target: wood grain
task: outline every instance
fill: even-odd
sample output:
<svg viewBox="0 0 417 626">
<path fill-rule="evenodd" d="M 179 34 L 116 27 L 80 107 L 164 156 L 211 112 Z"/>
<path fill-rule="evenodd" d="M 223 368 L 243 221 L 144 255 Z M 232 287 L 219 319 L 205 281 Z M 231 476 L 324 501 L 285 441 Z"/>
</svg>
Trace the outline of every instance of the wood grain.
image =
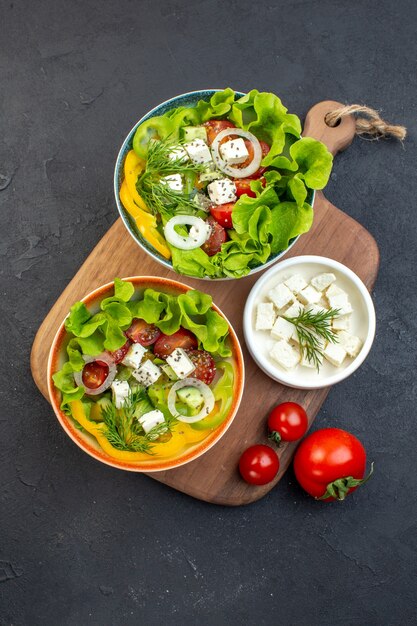
<svg viewBox="0 0 417 626">
<path fill-rule="evenodd" d="M 246 349 L 243 338 L 242 323 L 243 309 L 248 293 L 261 273 L 240 280 L 223 282 L 197 280 L 186 277 L 182 278 L 154 261 L 142 251 L 127 232 L 119 218 L 94 249 L 52 308 L 39 329 L 32 348 L 31 369 L 36 384 L 47 399 L 46 370 L 49 349 L 56 330 L 72 304 L 90 291 L 111 280 L 116 276 L 155 275 L 178 279 L 191 286 L 208 292 L 230 320 L 240 339 L 244 355 L 246 371 L 245 389 L 241 405 L 235 420 L 220 442 L 199 459 L 176 469 L 148 475 L 155 479 L 192 496 L 213 503 L 229 505 L 247 504 L 262 497 L 278 482 L 288 467 L 295 449 L 295 444 L 283 445 L 279 452 L 281 465 L 279 473 L 274 482 L 262 487 L 249 486 L 240 479 L 237 470 L 237 462 L 242 451 L 254 442 L 267 443 L 265 432 L 265 418 L 270 408 L 280 402 L 290 400 L 298 402 L 306 408 L 311 424 L 329 392 L 329 388 L 310 391 L 290 389 L 270 379 L 257 367 Z M 343 263 L 357 273 L 369 289 L 373 287 L 378 272 L 379 256 L 376 242 L 365 228 L 331 204 L 321 192 L 316 195 L 314 224 L 311 230 L 300 238 L 286 257 L 304 254 L 315 254 L 330 257 Z M 348 146 L 354 137 L 354 121 L 347 119 L 335 128 L 326 127 L 324 115 L 341 104 L 329 100 L 313 107 L 307 116 L 303 135 L 322 139 L 334 154 Z"/>
</svg>

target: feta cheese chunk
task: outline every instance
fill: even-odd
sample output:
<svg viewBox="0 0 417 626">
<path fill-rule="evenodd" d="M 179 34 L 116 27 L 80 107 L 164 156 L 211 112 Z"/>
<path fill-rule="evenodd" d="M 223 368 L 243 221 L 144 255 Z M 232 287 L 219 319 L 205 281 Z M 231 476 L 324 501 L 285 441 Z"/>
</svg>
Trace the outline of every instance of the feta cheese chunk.
<svg viewBox="0 0 417 626">
<path fill-rule="evenodd" d="M 300 274 L 295 274 L 288 279 L 284 281 L 284 283 L 293 293 L 297 294 L 305 288 L 307 287 L 307 283 L 304 279 Z"/>
<path fill-rule="evenodd" d="M 127 381 L 123 381 L 115 379 L 111 385 L 112 397 L 114 405 L 118 409 L 122 408 L 130 393 L 130 387 Z"/>
<path fill-rule="evenodd" d="M 332 322 L 332 326 L 334 330 L 349 330 L 350 326 L 350 320 L 351 316 L 350 314 L 346 314 L 344 315 L 339 315 L 333 318 Z"/>
<path fill-rule="evenodd" d="M 233 165 L 240 164 L 247 160 L 249 154 L 244 141 L 241 137 L 236 139 L 232 139 L 220 145 L 219 151 L 221 156 L 228 164 Z"/>
<path fill-rule="evenodd" d="M 183 160 L 184 161 L 188 160 L 188 155 L 186 151 L 180 146 L 171 151 L 168 155 L 168 158 L 173 161 L 179 160 Z"/>
<path fill-rule="evenodd" d="M 304 311 L 304 305 L 297 301 L 294 303 L 281 313 L 281 315 L 288 317 L 297 317 L 300 313 Z"/>
<path fill-rule="evenodd" d="M 328 309 L 326 307 L 322 306 L 319 304 L 311 304 L 307 306 L 306 305 L 305 310 L 306 312 L 310 312 L 314 314 L 322 313 L 328 311 Z"/>
<path fill-rule="evenodd" d="M 139 368 L 136 369 L 131 373 L 138 382 L 146 387 L 150 386 L 157 381 L 161 374 L 160 368 L 150 360 L 146 360 Z"/>
<path fill-rule="evenodd" d="M 338 333 L 339 344 L 346 352 L 350 357 L 357 357 L 362 347 L 362 341 L 356 336 L 350 334 L 343 330 Z"/>
<path fill-rule="evenodd" d="M 144 355 L 147 351 L 145 347 L 138 343 L 133 343 L 130 347 L 128 351 L 122 361 L 122 364 L 134 369 L 138 368 L 141 362 Z"/>
<path fill-rule="evenodd" d="M 182 348 L 176 348 L 170 355 L 165 358 L 168 364 L 179 378 L 181 379 L 185 378 L 194 371 L 195 367 L 193 363 L 186 353 Z"/>
<path fill-rule="evenodd" d="M 314 304 L 318 302 L 321 297 L 321 293 L 314 288 L 310 285 L 309 285 L 299 292 L 298 296 L 301 301 L 306 305 L 310 304 Z"/>
<path fill-rule="evenodd" d="M 347 297 L 347 294 L 339 287 L 335 284 L 331 284 L 327 290 L 326 293 L 326 297 L 329 298 L 330 296 L 334 296 L 338 295 L 343 294 Z"/>
<path fill-rule="evenodd" d="M 274 305 L 271 303 L 259 303 L 257 309 L 256 322 L 255 326 L 256 330 L 271 330 L 273 326 L 275 320 L 275 316 Z"/>
<path fill-rule="evenodd" d="M 173 174 L 168 176 L 161 178 L 161 182 L 165 184 L 170 187 L 173 191 L 180 193 L 183 189 L 183 184 L 182 179 L 180 174 Z"/>
<path fill-rule="evenodd" d="M 292 369 L 299 363 L 300 359 L 300 355 L 298 351 L 285 341 L 282 340 L 275 343 L 270 351 L 270 356 L 284 369 L 288 370 Z"/>
<path fill-rule="evenodd" d="M 344 348 L 337 344 L 331 343 L 329 342 L 325 348 L 323 352 L 324 357 L 332 364 L 337 367 L 341 366 L 347 354 Z"/>
<path fill-rule="evenodd" d="M 208 185 L 207 190 L 211 201 L 218 205 L 225 204 L 236 201 L 236 187 L 233 181 L 223 178 L 212 182 Z"/>
<path fill-rule="evenodd" d="M 283 318 L 283 317 L 278 316 L 272 328 L 271 332 L 271 336 L 276 339 L 282 339 L 288 341 L 292 336 L 295 329 L 294 325 Z"/>
<path fill-rule="evenodd" d="M 353 311 L 352 307 L 345 292 L 334 295 L 328 296 L 329 306 L 334 309 L 338 309 L 339 315 L 347 315 Z"/>
<path fill-rule="evenodd" d="M 281 283 L 268 292 L 268 297 L 278 309 L 282 309 L 284 307 L 288 304 L 294 302 L 294 296 L 293 294 L 284 283 Z"/>
<path fill-rule="evenodd" d="M 183 146 L 191 160 L 195 163 L 202 164 L 211 162 L 212 158 L 211 153 L 207 145 L 204 140 L 200 139 L 195 139 L 192 141 L 183 145 Z"/>
<path fill-rule="evenodd" d="M 153 428 L 159 424 L 164 424 L 165 420 L 163 413 L 160 410 L 156 409 L 142 415 L 142 416 L 138 418 L 138 421 L 142 426 L 147 435 L 151 430 Z"/>
<path fill-rule="evenodd" d="M 325 291 L 330 285 L 336 281 L 336 276 L 332 273 L 323 273 L 314 277 L 311 281 L 311 285 L 318 291 Z"/>
<path fill-rule="evenodd" d="M 301 366 L 315 369 L 317 367 L 316 366 L 313 360 L 309 360 L 307 356 L 305 349 L 302 354 L 300 364 Z"/>
</svg>

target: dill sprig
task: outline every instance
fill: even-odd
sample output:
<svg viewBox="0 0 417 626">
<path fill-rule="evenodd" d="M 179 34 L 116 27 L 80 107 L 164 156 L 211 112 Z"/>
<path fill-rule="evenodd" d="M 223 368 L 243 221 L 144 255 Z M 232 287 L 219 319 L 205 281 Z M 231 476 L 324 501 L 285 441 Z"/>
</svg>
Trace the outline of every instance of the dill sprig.
<svg viewBox="0 0 417 626">
<path fill-rule="evenodd" d="M 334 343 L 338 342 L 337 334 L 333 330 L 331 326 L 332 320 L 339 315 L 339 309 L 331 309 L 318 312 L 314 312 L 307 310 L 301 311 L 298 316 L 292 317 L 283 316 L 287 321 L 292 323 L 296 328 L 302 358 L 305 354 L 309 362 L 313 362 L 318 371 L 322 364 L 323 356 L 323 340 Z"/>
<path fill-rule="evenodd" d="M 138 178 L 136 185 L 138 193 L 154 214 L 170 215 L 174 212 L 195 214 L 198 209 L 189 193 L 177 192 L 173 190 L 162 179 L 166 176 L 179 173 L 187 179 L 194 178 L 205 169 L 203 165 L 193 163 L 184 158 L 171 159 L 170 155 L 174 150 L 182 147 L 180 142 L 173 142 L 169 137 L 159 141 L 150 141 L 148 148 L 147 158 L 144 171 Z"/>
</svg>

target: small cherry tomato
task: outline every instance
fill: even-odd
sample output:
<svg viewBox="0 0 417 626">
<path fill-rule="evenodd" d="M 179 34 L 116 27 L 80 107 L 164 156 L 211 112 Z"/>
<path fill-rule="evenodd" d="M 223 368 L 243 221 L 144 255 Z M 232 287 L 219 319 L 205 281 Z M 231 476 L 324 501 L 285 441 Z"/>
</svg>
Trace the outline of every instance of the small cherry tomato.
<svg viewBox="0 0 417 626">
<path fill-rule="evenodd" d="M 228 128 L 233 128 L 237 127 L 232 123 L 227 120 L 217 120 L 213 119 L 208 121 L 204 123 L 207 131 L 207 141 L 210 146 L 218 134 L 222 131 Z"/>
<path fill-rule="evenodd" d="M 134 318 L 131 325 L 125 332 L 126 336 L 134 343 L 139 343 L 143 346 L 147 346 L 151 345 L 156 342 L 162 333 L 154 324 L 148 324 L 144 319 Z"/>
<path fill-rule="evenodd" d="M 226 230 L 214 219 L 211 215 L 205 222 L 211 227 L 211 233 L 205 243 L 201 247 L 204 252 L 209 256 L 212 256 L 219 252 L 223 243 L 227 240 L 227 235 Z"/>
<path fill-rule="evenodd" d="M 250 147 L 248 144 L 247 147 L 249 154 L 248 159 L 240 166 L 245 167 L 252 161 L 254 152 L 252 144 L 249 141 Z M 261 147 L 262 153 L 262 159 L 270 152 L 270 147 L 267 143 L 263 141 L 259 141 Z M 261 166 L 255 173 L 248 177 L 250 179 L 256 179 L 260 178 L 267 169 L 267 168 Z"/>
<path fill-rule="evenodd" d="M 193 363 L 196 369 L 190 374 L 190 377 L 197 378 L 209 386 L 212 382 L 216 373 L 216 368 L 215 363 L 210 353 L 204 350 L 187 350 L 187 355 Z"/>
<path fill-rule="evenodd" d="M 242 477 L 247 483 L 258 485 L 263 485 L 272 481 L 278 473 L 279 467 L 279 460 L 275 451 L 267 445 L 254 445 L 244 451 L 240 458 L 239 465 L 239 470 Z"/>
<path fill-rule="evenodd" d="M 235 203 L 228 203 L 222 205 L 214 206 L 210 208 L 210 212 L 218 224 L 225 228 L 233 228 L 232 217 L 232 213 Z"/>
<path fill-rule="evenodd" d="M 84 386 L 89 389 L 97 389 L 103 384 L 107 377 L 109 373 L 109 368 L 107 364 L 101 361 L 94 361 L 85 365 L 82 372 L 82 381 Z"/>
<path fill-rule="evenodd" d="M 131 345 L 131 343 L 130 339 L 127 339 L 126 343 L 120 348 L 118 350 L 111 352 L 107 351 L 110 357 L 114 360 L 115 364 L 118 364 L 123 360 L 127 353 Z"/>
<path fill-rule="evenodd" d="M 190 331 L 181 327 L 179 330 L 171 335 L 161 334 L 154 345 L 154 353 L 156 357 L 164 358 L 172 353 L 176 348 L 188 349 L 192 350 L 198 348 L 198 342 L 196 336 Z"/>
<path fill-rule="evenodd" d="M 275 407 L 269 415 L 267 424 L 269 433 L 269 438 L 278 444 L 282 441 L 295 441 L 302 438 L 306 432 L 308 427 L 308 420 L 306 412 L 303 407 L 296 403 L 292 402 L 284 402 Z"/>
<path fill-rule="evenodd" d="M 364 447 L 358 439 L 348 432 L 337 428 L 325 428 L 316 431 L 306 437 L 301 443 L 294 456 L 294 469 L 296 478 L 305 491 L 317 499 L 325 501 L 338 500 L 344 500 L 346 495 L 368 480 L 372 472 L 372 470 L 365 479 L 366 455 Z"/>
<path fill-rule="evenodd" d="M 236 194 L 238 198 L 245 194 L 251 197 L 256 197 L 256 193 L 250 189 L 250 184 L 253 180 L 248 178 L 246 179 L 235 179 L 234 181 L 236 188 Z M 266 183 L 266 179 L 263 177 L 259 179 L 264 187 Z"/>
</svg>

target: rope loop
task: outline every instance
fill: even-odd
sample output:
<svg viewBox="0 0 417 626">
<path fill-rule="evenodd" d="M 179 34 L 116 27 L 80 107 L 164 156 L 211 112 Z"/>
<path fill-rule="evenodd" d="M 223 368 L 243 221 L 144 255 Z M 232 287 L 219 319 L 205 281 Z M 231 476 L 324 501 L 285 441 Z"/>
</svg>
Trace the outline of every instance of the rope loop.
<svg viewBox="0 0 417 626">
<path fill-rule="evenodd" d="M 350 115 L 358 115 L 356 118 L 356 135 L 368 135 L 370 139 L 376 140 L 380 138 L 386 138 L 390 136 L 402 141 L 406 138 L 407 132 L 405 126 L 392 125 L 383 120 L 377 111 L 366 106 L 354 104 L 355 105 L 347 105 L 326 114 L 325 119 L 326 124 L 331 127 L 337 126 L 342 119 Z"/>
</svg>

